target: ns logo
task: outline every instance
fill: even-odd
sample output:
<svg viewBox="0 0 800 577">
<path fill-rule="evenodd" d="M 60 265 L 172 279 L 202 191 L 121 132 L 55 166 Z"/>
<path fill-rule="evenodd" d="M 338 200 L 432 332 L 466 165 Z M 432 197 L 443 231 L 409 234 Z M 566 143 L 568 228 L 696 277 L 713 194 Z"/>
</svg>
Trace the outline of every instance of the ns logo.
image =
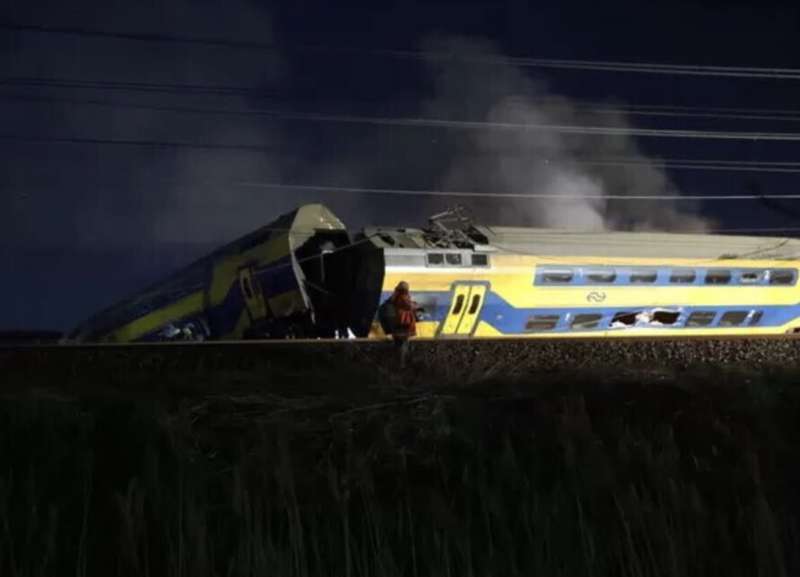
<svg viewBox="0 0 800 577">
<path fill-rule="evenodd" d="M 590 291 L 586 296 L 587 302 L 596 303 L 600 303 L 606 300 L 606 293 L 602 291 Z"/>
</svg>

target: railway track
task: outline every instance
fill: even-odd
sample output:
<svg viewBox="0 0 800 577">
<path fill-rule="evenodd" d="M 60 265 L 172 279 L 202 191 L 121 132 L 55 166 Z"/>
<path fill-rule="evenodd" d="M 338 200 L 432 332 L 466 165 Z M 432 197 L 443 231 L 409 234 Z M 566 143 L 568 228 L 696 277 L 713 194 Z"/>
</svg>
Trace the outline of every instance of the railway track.
<svg viewBox="0 0 800 577">
<path fill-rule="evenodd" d="M 594 338 L 568 339 L 478 339 L 458 340 L 422 339 L 410 341 L 410 359 L 414 370 L 435 377 L 443 375 L 454 379 L 458 375 L 531 375 L 561 371 L 680 369 L 701 366 L 739 366 L 753 371 L 767 368 L 800 369 L 800 335 L 751 337 L 660 337 L 612 339 Z M 397 363 L 394 348 L 388 340 L 342 340 L 243 341 L 122 344 L 0 345 L 0 387 L 9 373 L 36 375 L 47 373 L 55 375 L 102 374 L 113 378 L 129 372 L 159 374 L 165 372 L 211 373 L 219 371 L 258 372 L 278 370 L 300 373 L 312 371 L 357 373 L 361 370 L 393 372 Z"/>
</svg>

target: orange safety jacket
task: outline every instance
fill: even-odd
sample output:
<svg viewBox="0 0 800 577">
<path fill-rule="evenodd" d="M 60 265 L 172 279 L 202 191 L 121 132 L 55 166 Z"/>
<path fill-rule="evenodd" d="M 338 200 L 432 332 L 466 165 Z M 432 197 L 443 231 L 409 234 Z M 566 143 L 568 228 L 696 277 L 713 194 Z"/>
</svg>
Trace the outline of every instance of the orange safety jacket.
<svg viewBox="0 0 800 577">
<path fill-rule="evenodd" d="M 397 314 L 397 324 L 398 330 L 395 331 L 395 334 L 403 336 L 416 336 L 416 322 L 415 307 L 410 295 L 406 292 L 401 293 L 396 291 L 392 297 L 392 301 L 395 307 Z"/>
</svg>

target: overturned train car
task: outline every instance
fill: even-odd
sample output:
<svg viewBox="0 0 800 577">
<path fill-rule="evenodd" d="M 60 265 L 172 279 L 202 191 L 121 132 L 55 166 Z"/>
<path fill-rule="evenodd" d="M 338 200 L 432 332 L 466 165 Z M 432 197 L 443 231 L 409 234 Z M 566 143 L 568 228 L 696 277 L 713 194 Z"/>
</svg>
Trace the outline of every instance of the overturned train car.
<svg viewBox="0 0 800 577">
<path fill-rule="evenodd" d="M 617 232 L 611 233 L 579 233 L 541 229 L 478 226 L 460 219 L 447 224 L 432 219 L 429 228 L 366 228 L 352 235 L 324 205 L 304 205 L 273 223 L 222 248 L 162 282 L 86 321 L 70 337 L 78 341 L 126 342 L 196 338 L 212 339 L 334 337 L 385 338 L 376 317 L 378 307 L 401 279 L 410 283 L 413 297 L 423 309 L 418 325 L 419 338 L 517 337 L 605 337 L 790 333 L 800 329 L 800 241 L 793 239 L 713 235 Z"/>
</svg>

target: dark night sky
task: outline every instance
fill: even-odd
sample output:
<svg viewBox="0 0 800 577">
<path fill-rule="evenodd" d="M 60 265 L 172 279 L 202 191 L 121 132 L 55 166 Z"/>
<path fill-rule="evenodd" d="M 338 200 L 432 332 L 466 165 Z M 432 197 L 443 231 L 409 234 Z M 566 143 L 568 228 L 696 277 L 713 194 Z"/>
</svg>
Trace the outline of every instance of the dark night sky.
<svg viewBox="0 0 800 577">
<path fill-rule="evenodd" d="M 184 263 L 306 201 L 324 201 L 349 225 L 418 223 L 450 202 L 346 193 L 304 193 L 235 187 L 225 183 L 245 180 L 344 186 L 532 192 L 567 182 L 572 186 L 602 186 L 602 191 L 678 191 L 688 194 L 796 193 L 797 174 L 688 171 L 656 172 L 636 174 L 569 172 L 563 181 L 529 168 L 542 152 L 560 159 L 609 154 L 744 161 L 796 161 L 797 143 L 664 139 L 590 140 L 422 128 L 288 121 L 251 114 L 259 109 L 353 115 L 418 116 L 468 120 L 563 120 L 597 124 L 603 119 L 543 109 L 538 103 L 556 95 L 575 101 L 611 101 L 624 104 L 800 110 L 800 81 L 532 69 L 479 63 L 432 64 L 419 59 L 394 59 L 369 52 L 376 49 L 424 50 L 448 48 L 463 54 L 686 64 L 800 68 L 797 35 L 800 7 L 793 3 L 685 2 L 458 2 L 407 1 L 382 3 L 213 1 L 145 2 L 99 1 L 70 3 L 35 0 L 7 7 L 2 18 L 7 23 L 271 43 L 273 50 L 133 40 L 0 29 L 0 146 L 2 150 L 0 230 L 0 328 L 69 328 L 93 311 L 127 295 Z M 676 205 L 662 226 L 678 229 L 687 210 L 713 221 L 715 227 L 796 226 L 795 220 L 752 203 L 708 202 L 695 206 Z M 638 116 L 616 119 L 639 127 L 778 132 L 798 132 L 799 122 Z M 488 200 L 473 206 L 489 223 L 582 225 L 547 206 L 523 206 Z M 667 210 L 657 205 L 633 209 L 611 203 L 601 211 L 619 223 L 660 225 L 653 215 Z M 258 151 L 132 145 L 130 141 L 257 145 Z M 233 109 L 237 114 L 190 113 L 173 108 Z M 307 51 L 307 45 L 349 47 L 349 51 Z M 83 139 L 123 141 L 127 144 L 74 142 Z M 508 109 L 508 96 L 519 105 Z"/>
</svg>

